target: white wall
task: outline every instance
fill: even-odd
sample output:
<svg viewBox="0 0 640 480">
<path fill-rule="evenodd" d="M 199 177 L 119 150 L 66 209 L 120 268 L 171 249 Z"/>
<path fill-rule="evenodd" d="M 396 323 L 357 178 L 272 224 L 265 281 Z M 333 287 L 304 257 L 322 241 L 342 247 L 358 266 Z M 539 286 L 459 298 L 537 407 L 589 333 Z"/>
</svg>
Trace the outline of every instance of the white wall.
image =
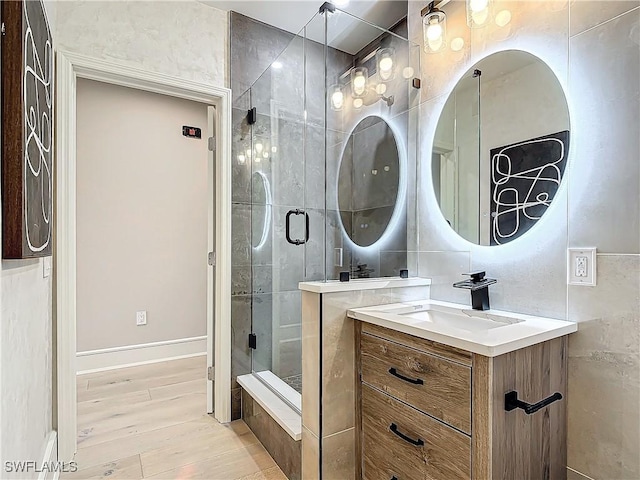
<svg viewBox="0 0 640 480">
<path fill-rule="evenodd" d="M 5 478 L 3 462 L 18 460 L 41 460 L 48 434 L 52 429 L 52 349 L 51 278 L 43 278 L 43 259 L 18 261 L 3 261 L 0 270 L 0 376 L 1 380 L 0 411 L 0 437 L 2 441 L 0 455 L 2 473 L 0 477 Z"/>
<path fill-rule="evenodd" d="M 80 79 L 77 85 L 77 254 L 77 351 L 92 350 L 206 335 L 207 209 L 207 106 L 186 100 Z M 182 136 L 182 125 L 201 127 L 203 134 L 201 140 Z M 139 310 L 147 310 L 148 322 L 147 326 L 135 326 L 135 312 Z"/>
<path fill-rule="evenodd" d="M 226 86 L 227 73 L 228 13 L 193 1 L 65 1 L 56 3 L 58 48 L 124 64 L 150 71 L 167 74 L 217 86 Z"/>
<path fill-rule="evenodd" d="M 46 1 L 45 5 L 52 30 L 54 47 L 121 62 L 143 69 L 170 74 L 221 86 L 226 85 L 228 28 L 227 13 L 195 2 L 64 2 Z M 2 262 L 0 266 L 0 460 L 41 460 L 46 438 L 55 422 L 55 413 L 52 409 L 52 355 L 53 343 L 51 278 L 42 278 L 42 260 L 22 262 Z"/>
</svg>

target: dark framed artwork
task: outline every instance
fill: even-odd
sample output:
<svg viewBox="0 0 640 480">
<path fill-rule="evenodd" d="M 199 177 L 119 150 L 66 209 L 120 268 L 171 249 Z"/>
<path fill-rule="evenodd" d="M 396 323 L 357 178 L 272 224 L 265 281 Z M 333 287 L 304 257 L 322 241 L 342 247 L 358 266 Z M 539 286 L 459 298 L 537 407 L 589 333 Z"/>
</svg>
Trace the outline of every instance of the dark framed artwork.
<svg viewBox="0 0 640 480">
<path fill-rule="evenodd" d="M 1 52 L 2 140 L 2 258 L 7 259 L 19 259 L 49 256 L 52 250 L 53 216 L 52 211 L 53 169 L 53 58 L 52 39 L 43 4 L 38 0 L 1 1 L 0 14 L 4 29 Z"/>
<path fill-rule="evenodd" d="M 516 239 L 533 227 L 546 211 L 555 197 L 563 177 L 566 166 L 570 135 L 569 131 L 559 132 L 490 150 L 491 166 L 491 216 L 490 245 L 500 245 Z"/>
</svg>

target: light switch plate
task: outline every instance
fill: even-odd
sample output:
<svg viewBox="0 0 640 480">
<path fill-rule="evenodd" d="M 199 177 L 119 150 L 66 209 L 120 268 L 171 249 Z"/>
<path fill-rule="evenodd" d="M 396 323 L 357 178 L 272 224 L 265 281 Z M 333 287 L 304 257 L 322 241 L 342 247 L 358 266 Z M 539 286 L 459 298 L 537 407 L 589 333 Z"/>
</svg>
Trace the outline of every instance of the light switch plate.
<svg viewBox="0 0 640 480">
<path fill-rule="evenodd" d="M 567 256 L 567 280 L 569 285 L 596 286 L 597 264 L 597 249 L 594 247 L 586 247 L 584 248 L 569 248 Z"/>
</svg>

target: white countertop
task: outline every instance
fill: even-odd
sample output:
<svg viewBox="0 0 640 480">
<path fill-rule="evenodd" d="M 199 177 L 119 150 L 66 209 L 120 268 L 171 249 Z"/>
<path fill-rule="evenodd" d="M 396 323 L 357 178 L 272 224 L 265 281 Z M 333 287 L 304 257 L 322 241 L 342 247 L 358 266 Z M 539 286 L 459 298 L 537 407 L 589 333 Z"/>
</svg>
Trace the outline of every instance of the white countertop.
<svg viewBox="0 0 640 480">
<path fill-rule="evenodd" d="M 332 280 L 325 282 L 299 282 L 299 289 L 305 291 L 316 293 L 329 293 L 390 288 L 396 288 L 422 286 L 427 286 L 431 284 L 431 280 L 426 278 L 412 277 L 405 279 L 397 277 L 382 277 L 384 278 L 362 279 L 353 279 L 348 282 L 341 282 L 337 280 Z"/>
<path fill-rule="evenodd" d="M 432 300 L 424 300 L 386 305 L 358 308 L 347 311 L 349 317 L 359 320 L 489 357 L 493 357 L 572 333 L 577 331 L 577 323 L 554 319 L 494 310 L 480 311 L 472 310 L 470 306 Z M 433 320 L 429 319 L 429 312 L 433 312 Z"/>
</svg>

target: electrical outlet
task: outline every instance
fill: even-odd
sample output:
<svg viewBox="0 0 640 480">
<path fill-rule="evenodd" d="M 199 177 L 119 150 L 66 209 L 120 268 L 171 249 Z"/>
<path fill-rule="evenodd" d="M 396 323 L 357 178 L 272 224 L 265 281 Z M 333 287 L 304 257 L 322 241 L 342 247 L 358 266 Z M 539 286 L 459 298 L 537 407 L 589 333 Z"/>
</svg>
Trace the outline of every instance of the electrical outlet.
<svg viewBox="0 0 640 480">
<path fill-rule="evenodd" d="M 576 259 L 575 268 L 575 277 L 588 277 L 588 260 L 586 256 L 576 256 L 575 261 Z"/>
<path fill-rule="evenodd" d="M 136 314 L 136 325 L 139 326 L 146 325 L 147 323 L 147 312 L 145 311 L 137 311 Z"/>
<path fill-rule="evenodd" d="M 597 255 L 596 248 L 568 248 L 567 263 L 568 285 L 596 286 L 596 263 Z"/>
</svg>

